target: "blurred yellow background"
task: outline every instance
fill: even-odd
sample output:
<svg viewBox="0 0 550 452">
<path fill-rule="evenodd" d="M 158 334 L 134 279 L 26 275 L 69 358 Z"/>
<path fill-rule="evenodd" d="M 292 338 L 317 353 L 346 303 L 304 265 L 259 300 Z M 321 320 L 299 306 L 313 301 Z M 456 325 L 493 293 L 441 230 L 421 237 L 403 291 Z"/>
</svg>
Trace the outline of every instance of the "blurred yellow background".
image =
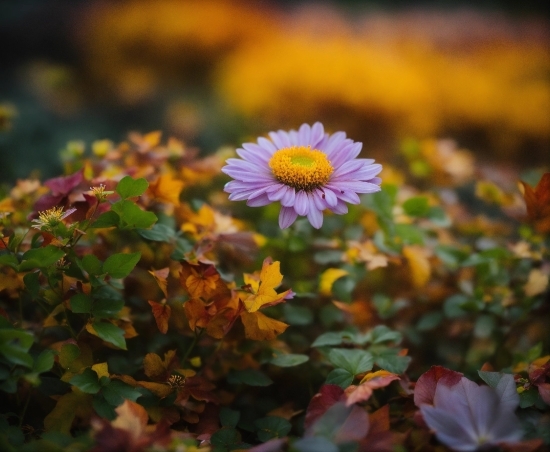
<svg viewBox="0 0 550 452">
<path fill-rule="evenodd" d="M 485 159 L 528 167 L 550 160 L 550 30 L 548 16 L 509 8 L 476 10 L 467 4 L 436 10 L 430 5 L 385 9 L 361 2 L 320 3 L 195 0 L 121 1 L 117 2 L 75 2 L 66 10 L 67 2 L 52 3 L 54 11 L 38 2 L 26 12 L 9 11 L 16 21 L 2 21 L 3 34 L 10 39 L 23 32 L 14 26 L 41 14 L 55 14 L 61 29 L 40 28 L 36 39 L 50 35 L 52 45 L 59 41 L 58 51 L 43 48 L 27 37 L 31 49 L 17 58 L 15 50 L 8 56 L 0 93 L 0 124 L 7 124 L 0 136 L 0 151 L 6 155 L 16 149 L 39 158 L 45 173 L 56 164 L 56 154 L 68 140 L 122 139 L 129 130 L 161 130 L 211 152 L 223 144 L 234 145 L 273 129 L 298 127 L 303 122 L 323 121 L 328 131 L 345 130 L 354 140 L 363 141 L 368 152 L 380 159 L 397 148 L 403 139 L 452 138 Z M 1 171 L 4 178 L 22 177 L 29 168 L 11 157 L 9 168 Z M 27 138 L 38 126 L 44 142 Z M 40 156 L 34 147 L 41 146 Z"/>
</svg>

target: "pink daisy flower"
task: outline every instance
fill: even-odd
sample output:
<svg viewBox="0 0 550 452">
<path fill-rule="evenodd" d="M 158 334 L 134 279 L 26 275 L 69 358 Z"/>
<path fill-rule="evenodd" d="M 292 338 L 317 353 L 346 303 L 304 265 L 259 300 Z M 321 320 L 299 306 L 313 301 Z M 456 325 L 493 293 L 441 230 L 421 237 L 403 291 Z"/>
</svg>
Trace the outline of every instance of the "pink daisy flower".
<svg viewBox="0 0 550 452">
<path fill-rule="evenodd" d="M 232 158 L 228 159 L 222 171 L 234 179 L 226 184 L 224 190 L 230 194 L 229 199 L 236 201 L 247 200 L 247 205 L 253 207 L 263 206 L 275 202 L 280 202 L 279 226 L 283 229 L 292 225 L 298 216 L 306 216 L 313 227 L 320 228 L 323 222 L 323 212 L 326 208 L 336 214 L 344 214 L 348 212 L 347 203 L 356 204 L 360 202 L 358 194 L 379 192 L 381 179 L 376 177 L 382 169 L 381 164 L 375 164 L 373 159 L 357 159 L 362 147 L 362 143 L 352 141 L 341 131 L 330 135 L 324 132 L 323 125 L 318 122 L 311 126 L 304 123 L 298 130 L 269 132 L 270 140 L 261 136 L 256 143 L 245 143 L 236 152 L 242 159 Z"/>
</svg>

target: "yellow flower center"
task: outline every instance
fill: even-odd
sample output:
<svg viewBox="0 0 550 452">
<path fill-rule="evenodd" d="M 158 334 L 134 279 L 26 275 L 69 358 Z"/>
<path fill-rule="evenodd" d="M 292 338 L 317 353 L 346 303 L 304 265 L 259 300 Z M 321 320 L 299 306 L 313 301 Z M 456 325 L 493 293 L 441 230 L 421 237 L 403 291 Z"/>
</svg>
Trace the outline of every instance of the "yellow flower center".
<svg viewBox="0 0 550 452">
<path fill-rule="evenodd" d="M 299 190 L 309 191 L 322 186 L 327 183 L 334 169 L 324 152 L 314 149 L 312 150 L 310 146 L 292 146 L 292 147 L 280 149 L 274 153 L 269 162 L 269 165 L 273 174 L 279 182 Z"/>
<path fill-rule="evenodd" d="M 50 226 L 55 226 L 61 222 L 63 214 L 63 207 L 55 207 L 45 211 L 39 212 L 39 221 L 44 224 L 48 224 Z"/>
</svg>

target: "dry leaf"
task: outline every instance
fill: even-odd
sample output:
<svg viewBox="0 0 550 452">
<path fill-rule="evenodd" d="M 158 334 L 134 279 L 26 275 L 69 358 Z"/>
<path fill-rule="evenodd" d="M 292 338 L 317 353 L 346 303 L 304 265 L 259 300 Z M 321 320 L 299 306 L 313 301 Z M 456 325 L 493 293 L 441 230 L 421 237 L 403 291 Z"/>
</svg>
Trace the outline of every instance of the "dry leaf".
<svg viewBox="0 0 550 452">
<path fill-rule="evenodd" d="M 166 304 L 166 300 L 162 303 L 158 303 L 154 301 L 149 300 L 148 302 L 152 308 L 152 312 L 156 322 L 158 328 L 161 333 L 166 334 L 168 330 L 168 326 L 171 313 L 171 307 Z"/>
<path fill-rule="evenodd" d="M 240 314 L 245 330 L 245 335 L 248 339 L 257 340 L 273 340 L 280 334 L 285 331 L 288 325 L 282 322 L 270 318 L 259 312 L 250 312 L 244 311 Z"/>
<path fill-rule="evenodd" d="M 251 287 L 254 293 L 245 298 L 243 301 L 247 311 L 252 313 L 263 307 L 272 306 L 284 301 L 285 297 L 291 293 L 291 289 L 278 294 L 275 289 L 282 283 L 283 276 L 280 272 L 280 263 L 278 261 L 271 263 L 269 258 L 264 261 L 260 275 L 259 282 L 250 275 L 245 275 L 245 283 Z"/>
<path fill-rule="evenodd" d="M 423 287 L 429 280 L 431 272 L 431 266 L 425 249 L 416 245 L 412 245 L 408 246 L 404 246 L 402 252 L 408 263 L 410 270 L 411 280 L 414 286 L 418 288 Z"/>
</svg>

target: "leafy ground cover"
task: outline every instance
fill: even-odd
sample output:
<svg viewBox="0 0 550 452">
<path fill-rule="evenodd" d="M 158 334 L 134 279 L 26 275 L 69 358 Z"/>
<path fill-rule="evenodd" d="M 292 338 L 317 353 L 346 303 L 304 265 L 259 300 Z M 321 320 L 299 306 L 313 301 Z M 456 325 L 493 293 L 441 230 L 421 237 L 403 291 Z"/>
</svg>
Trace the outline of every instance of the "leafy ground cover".
<svg viewBox="0 0 550 452">
<path fill-rule="evenodd" d="M 298 218 L 291 227 L 280 230 L 278 205 L 250 208 L 244 202 L 230 201 L 222 188 L 230 179 L 222 172 L 226 159 L 236 155 L 225 148 L 206 158 L 176 139 L 163 140 L 159 131 L 144 135 L 132 134 L 126 142 L 95 141 L 87 149 L 68 147 L 64 154 L 65 174 L 45 181 L 30 178 L 3 189 L 0 201 L 0 333 L 1 449 L 9 451 L 143 451 L 335 451 L 474 450 L 485 447 L 514 451 L 542 450 L 550 445 L 550 325 L 549 291 L 550 174 L 535 171 L 520 177 L 478 167 L 471 154 L 449 141 L 407 141 L 382 166 L 381 191 L 364 195 L 343 216 L 326 211 L 322 227 L 315 229 L 306 218 Z"/>
</svg>

